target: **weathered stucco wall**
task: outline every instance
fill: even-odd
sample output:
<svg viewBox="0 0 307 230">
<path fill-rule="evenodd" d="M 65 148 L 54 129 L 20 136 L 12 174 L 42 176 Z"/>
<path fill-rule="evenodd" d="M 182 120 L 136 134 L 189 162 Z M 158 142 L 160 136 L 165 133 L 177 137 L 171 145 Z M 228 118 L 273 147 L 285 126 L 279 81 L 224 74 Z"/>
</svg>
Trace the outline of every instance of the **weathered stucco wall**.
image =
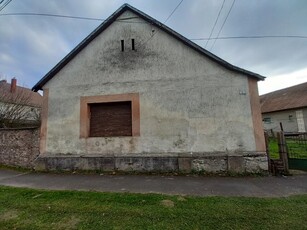
<svg viewBox="0 0 307 230">
<path fill-rule="evenodd" d="M 33 167 L 33 162 L 39 154 L 39 130 L 36 128 L 26 128 L 22 129 L 0 129 L 0 164 L 11 166 L 18 166 L 22 167 L 29 168 Z"/>
<path fill-rule="evenodd" d="M 91 156 L 175 156 L 199 154 L 212 155 L 240 155 L 252 153 L 256 153 L 256 147 L 251 109 L 248 81 L 248 77 L 228 70 L 188 47 L 174 38 L 140 19 L 132 19 L 142 23 L 135 23 L 115 22 L 89 44 L 52 79 L 44 87 L 44 91 L 48 91 L 48 111 L 45 109 L 48 118 L 43 128 L 47 130 L 45 137 L 46 141 L 43 147 L 42 156 L 52 156 L 61 154 Z M 80 97 L 85 96 L 124 94 L 125 93 L 139 93 L 140 99 L 140 136 L 130 137 L 95 138 L 80 138 Z M 130 12 L 126 12 L 119 17 L 136 17 Z M 135 39 L 136 50 L 131 50 L 131 39 Z M 125 40 L 125 51 L 121 52 L 121 40 Z"/>
<path fill-rule="evenodd" d="M 307 108 L 303 108 L 302 110 L 303 112 L 304 121 L 305 127 L 306 132 L 307 130 Z"/>
</svg>

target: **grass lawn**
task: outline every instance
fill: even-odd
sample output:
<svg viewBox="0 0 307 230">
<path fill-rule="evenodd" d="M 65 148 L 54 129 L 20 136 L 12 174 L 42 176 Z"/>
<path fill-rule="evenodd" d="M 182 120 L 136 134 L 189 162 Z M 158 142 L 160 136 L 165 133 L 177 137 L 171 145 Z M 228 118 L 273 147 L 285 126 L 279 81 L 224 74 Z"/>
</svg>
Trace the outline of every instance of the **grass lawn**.
<svg viewBox="0 0 307 230">
<path fill-rule="evenodd" d="M 290 155 L 290 157 L 295 158 L 303 158 L 307 159 L 307 144 L 302 142 L 298 142 L 292 139 L 286 139 L 287 143 L 288 150 Z"/>
<path fill-rule="evenodd" d="M 286 140 L 288 150 L 290 154 L 290 158 L 292 155 L 292 158 L 303 158 L 307 159 L 307 149 L 306 144 L 300 143 L 292 139 L 288 138 Z M 278 159 L 279 157 L 278 143 L 276 138 L 269 138 L 269 149 L 270 157 L 273 159 Z"/>
<path fill-rule="evenodd" d="M 270 158 L 274 159 L 278 159 L 279 158 L 279 154 L 278 143 L 276 138 L 269 138 L 269 152 Z"/>
<path fill-rule="evenodd" d="M 169 196 L 165 195 L 149 194 L 108 193 L 67 191 L 50 191 L 5 187 L 0 185 L 0 229 L 107 229 L 231 229 L 307 229 L 307 195 L 284 198 L 237 198 L 207 197 L 203 198 L 195 197 Z"/>
</svg>

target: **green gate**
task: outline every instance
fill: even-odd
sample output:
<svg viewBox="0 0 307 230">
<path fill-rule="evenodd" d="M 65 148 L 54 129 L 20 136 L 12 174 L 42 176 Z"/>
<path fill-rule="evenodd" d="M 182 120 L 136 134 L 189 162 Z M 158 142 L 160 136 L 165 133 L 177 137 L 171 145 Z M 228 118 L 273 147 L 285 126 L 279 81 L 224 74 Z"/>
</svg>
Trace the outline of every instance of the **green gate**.
<svg viewBox="0 0 307 230">
<path fill-rule="evenodd" d="M 307 171 L 307 133 L 285 133 L 286 144 L 287 148 L 288 156 L 289 168 L 292 169 L 304 170 Z"/>
</svg>

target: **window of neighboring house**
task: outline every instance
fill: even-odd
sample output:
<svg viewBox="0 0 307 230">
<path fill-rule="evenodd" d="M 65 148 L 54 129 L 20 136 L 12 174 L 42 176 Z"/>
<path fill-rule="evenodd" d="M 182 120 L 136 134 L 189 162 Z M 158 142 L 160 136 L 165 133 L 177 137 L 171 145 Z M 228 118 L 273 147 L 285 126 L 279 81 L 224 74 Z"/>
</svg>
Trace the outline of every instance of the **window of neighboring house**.
<svg viewBox="0 0 307 230">
<path fill-rule="evenodd" d="M 272 117 L 265 117 L 264 119 L 263 117 L 263 122 L 269 124 L 267 123 L 272 123 L 271 118 Z"/>
<path fill-rule="evenodd" d="M 101 96 L 97 96 L 81 97 L 80 112 L 80 138 L 95 137 L 112 137 L 135 136 L 139 136 L 140 132 L 140 119 L 139 98 L 139 94 L 134 93 L 130 94 L 110 95 Z"/>
<path fill-rule="evenodd" d="M 288 117 L 290 122 L 291 121 L 292 123 L 293 119 L 293 115 L 289 115 Z"/>
</svg>

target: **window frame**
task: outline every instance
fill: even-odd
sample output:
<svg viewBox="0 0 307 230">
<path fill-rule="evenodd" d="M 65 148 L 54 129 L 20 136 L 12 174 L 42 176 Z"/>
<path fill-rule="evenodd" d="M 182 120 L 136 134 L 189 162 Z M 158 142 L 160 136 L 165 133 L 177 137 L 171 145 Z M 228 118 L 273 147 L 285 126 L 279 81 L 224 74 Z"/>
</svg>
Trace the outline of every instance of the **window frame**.
<svg viewBox="0 0 307 230">
<path fill-rule="evenodd" d="M 263 120 L 264 123 L 267 124 L 271 124 L 272 122 L 272 121 L 271 117 L 264 117 Z"/>
<path fill-rule="evenodd" d="M 80 138 L 106 138 L 104 137 L 91 137 L 90 134 L 90 104 L 99 103 L 123 102 L 131 101 L 132 128 L 132 136 L 140 136 L 140 111 L 139 94 L 137 93 L 128 93 L 126 94 L 107 95 L 93 96 L 82 96 L 80 99 Z M 129 136 L 122 136 L 125 137 L 131 137 Z M 114 137 L 118 137 L 116 136 L 111 136 Z"/>
</svg>

